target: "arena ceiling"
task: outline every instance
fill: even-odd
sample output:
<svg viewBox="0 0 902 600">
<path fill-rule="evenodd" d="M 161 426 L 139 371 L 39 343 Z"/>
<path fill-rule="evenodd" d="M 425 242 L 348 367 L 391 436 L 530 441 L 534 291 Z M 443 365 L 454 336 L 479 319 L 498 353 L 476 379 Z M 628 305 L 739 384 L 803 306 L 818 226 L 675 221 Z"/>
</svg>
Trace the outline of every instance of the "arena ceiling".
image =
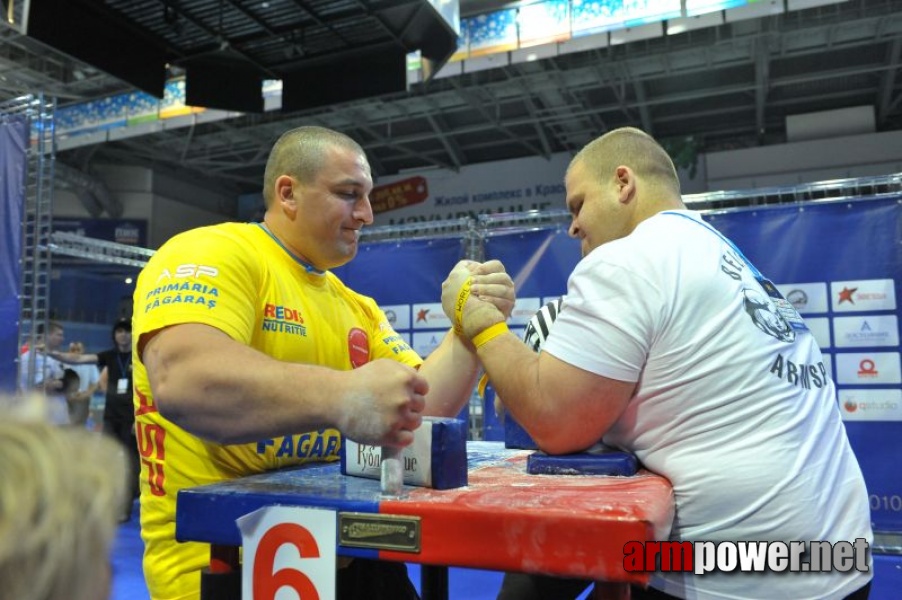
<svg viewBox="0 0 902 600">
<path fill-rule="evenodd" d="M 873 106 L 877 132 L 902 129 L 902 0 L 850 0 L 839 3 L 687 31 L 679 34 L 558 55 L 414 84 L 409 90 L 295 111 L 269 111 L 60 151 L 56 156 L 65 164 L 88 172 L 93 164 L 142 165 L 190 179 L 227 195 L 258 191 L 269 146 L 281 132 L 301 124 L 317 124 L 343 131 L 363 143 L 376 176 L 434 167 L 458 170 L 467 165 L 504 159 L 575 151 L 599 133 L 623 125 L 639 126 L 665 141 L 678 141 L 695 153 L 785 143 L 787 116 L 858 106 Z M 163 51 L 176 71 L 198 57 L 224 54 L 278 75 L 289 64 L 339 57 L 345 61 L 417 43 L 404 28 L 416 3 L 407 0 L 105 0 L 103 10 L 127 32 Z M 57 98 L 58 107 L 129 91 L 136 86 L 31 37 L 0 20 L 0 101 L 36 91 Z M 260 7 L 286 5 L 307 20 L 303 36 Z M 517 2 L 461 0 L 463 17 Z M 345 72 L 339 67 L 319 86 L 339 85 Z M 3 4 L 10 15 L 16 5 Z"/>
</svg>

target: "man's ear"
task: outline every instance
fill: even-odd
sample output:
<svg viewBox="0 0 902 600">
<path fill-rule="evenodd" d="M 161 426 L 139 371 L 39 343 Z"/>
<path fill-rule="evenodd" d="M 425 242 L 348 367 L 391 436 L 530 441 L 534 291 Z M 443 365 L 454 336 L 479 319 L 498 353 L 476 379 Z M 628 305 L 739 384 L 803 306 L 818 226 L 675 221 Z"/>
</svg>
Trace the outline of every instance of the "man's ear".
<svg viewBox="0 0 902 600">
<path fill-rule="evenodd" d="M 297 200 L 295 196 L 295 181 L 290 175 L 282 175 L 277 178 L 275 182 L 275 202 L 279 204 L 288 215 L 293 217 L 297 212 Z"/>
<path fill-rule="evenodd" d="M 631 201 L 634 196 L 636 189 L 636 178 L 635 174 L 630 167 L 623 165 L 619 165 L 615 170 L 615 177 L 618 188 L 618 197 L 620 202 L 625 204 Z"/>
</svg>

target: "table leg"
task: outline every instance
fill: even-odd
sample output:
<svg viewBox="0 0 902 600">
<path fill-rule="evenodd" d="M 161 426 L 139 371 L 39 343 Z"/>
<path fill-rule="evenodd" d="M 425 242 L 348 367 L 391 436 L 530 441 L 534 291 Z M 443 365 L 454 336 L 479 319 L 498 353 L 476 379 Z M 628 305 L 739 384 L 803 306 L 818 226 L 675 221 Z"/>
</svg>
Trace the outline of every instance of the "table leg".
<svg viewBox="0 0 902 600">
<path fill-rule="evenodd" d="M 597 581 L 595 584 L 592 600 L 630 600 L 630 584 L 621 582 L 609 582 Z"/>
<path fill-rule="evenodd" d="M 448 576 L 448 569 L 446 566 L 430 565 L 424 565 L 421 565 L 421 592 L 422 600 L 448 600 L 449 593 Z"/>
<path fill-rule="evenodd" d="M 204 570 L 201 575 L 201 591 L 200 596 L 201 600 L 241 600 L 241 569 L 239 559 L 239 548 L 234 546 L 211 545 L 211 552 L 210 567 Z"/>
</svg>

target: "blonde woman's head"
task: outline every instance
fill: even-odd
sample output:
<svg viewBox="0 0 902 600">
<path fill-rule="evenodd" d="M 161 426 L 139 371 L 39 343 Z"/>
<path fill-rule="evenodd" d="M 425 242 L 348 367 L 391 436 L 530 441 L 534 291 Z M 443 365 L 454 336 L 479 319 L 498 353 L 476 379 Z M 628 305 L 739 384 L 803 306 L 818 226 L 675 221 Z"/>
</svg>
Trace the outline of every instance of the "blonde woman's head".
<svg viewBox="0 0 902 600">
<path fill-rule="evenodd" d="M 126 462 L 123 452 L 116 443 L 102 435 L 79 429 L 55 426 L 25 415 L 29 410 L 11 411 L 12 402 L 0 402 L 0 600 L 99 600 L 109 597 L 109 551 L 117 525 L 116 516 L 124 501 Z"/>
</svg>

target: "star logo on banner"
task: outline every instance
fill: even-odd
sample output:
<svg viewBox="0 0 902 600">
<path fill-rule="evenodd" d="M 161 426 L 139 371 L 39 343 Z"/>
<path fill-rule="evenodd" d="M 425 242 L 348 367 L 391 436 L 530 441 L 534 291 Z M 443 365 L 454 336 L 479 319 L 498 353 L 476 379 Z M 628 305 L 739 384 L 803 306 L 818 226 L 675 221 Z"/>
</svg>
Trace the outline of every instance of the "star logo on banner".
<svg viewBox="0 0 902 600">
<path fill-rule="evenodd" d="M 429 309 L 420 309 L 417 315 L 416 322 L 420 322 L 421 321 L 426 322 L 427 320 L 427 316 L 429 312 Z"/>
<path fill-rule="evenodd" d="M 846 301 L 854 305 L 854 301 L 852 296 L 859 288 L 850 288 L 844 287 L 842 291 L 839 292 L 839 297 L 838 304 L 841 304 Z"/>
</svg>

